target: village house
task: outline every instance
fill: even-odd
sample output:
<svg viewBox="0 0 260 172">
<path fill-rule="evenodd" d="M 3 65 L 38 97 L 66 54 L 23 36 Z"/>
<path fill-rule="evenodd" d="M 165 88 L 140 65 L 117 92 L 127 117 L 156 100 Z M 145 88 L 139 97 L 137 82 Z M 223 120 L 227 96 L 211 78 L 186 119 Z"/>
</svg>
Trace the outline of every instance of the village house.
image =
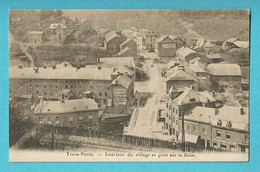
<svg viewBox="0 0 260 172">
<path fill-rule="evenodd" d="M 68 30 L 67 26 L 61 23 L 52 23 L 50 26 L 51 34 L 49 38 L 50 39 L 52 43 L 62 43 L 65 39 L 67 35 L 67 30 Z"/>
<path fill-rule="evenodd" d="M 216 113 L 216 109 L 214 108 L 207 107 L 197 106 L 187 115 L 184 118 L 185 142 L 189 145 L 193 146 L 197 146 L 197 145 L 202 148 L 211 148 L 212 146 L 212 136 L 211 121 L 213 117 L 214 117 Z"/>
<path fill-rule="evenodd" d="M 212 84 L 213 84 L 217 83 L 222 89 L 226 90 L 227 88 L 231 88 L 240 89 L 241 87 L 241 69 L 239 65 L 237 64 L 209 64 L 208 67 L 210 75 L 210 80 Z"/>
<path fill-rule="evenodd" d="M 212 108 L 197 106 L 188 114 L 184 117 L 185 123 L 184 122 L 185 137 L 185 142 L 194 146 L 198 146 L 202 148 L 209 148 L 220 149 L 228 151 L 244 152 L 248 152 L 249 148 L 249 137 L 248 112 L 247 108 L 240 107 L 224 106 L 220 108 Z"/>
<path fill-rule="evenodd" d="M 185 88 L 181 90 L 175 89 L 172 87 L 169 91 L 169 99 L 165 102 L 167 102 L 167 107 L 169 110 L 169 114 L 168 118 L 169 124 L 168 122 L 170 136 L 171 135 L 175 136 L 175 140 L 178 142 L 181 142 L 182 120 L 181 122 L 182 115 L 187 115 L 190 111 L 192 109 L 197 106 L 214 107 L 216 106 L 216 100 L 213 94 L 207 91 L 199 92 L 195 90 L 191 87 L 185 87 Z"/>
<path fill-rule="evenodd" d="M 154 51 L 155 47 L 156 41 L 159 37 L 159 34 L 153 31 L 150 31 L 146 29 L 141 29 L 137 31 L 138 32 L 133 33 L 133 41 L 134 39 L 137 43 L 137 49 L 139 52 L 143 50 L 152 51 Z"/>
<path fill-rule="evenodd" d="M 42 45 L 43 41 L 43 31 L 30 31 L 28 34 L 28 40 L 29 44 L 34 45 Z"/>
<path fill-rule="evenodd" d="M 134 61 L 137 66 L 140 64 L 140 60 L 141 56 L 139 54 L 128 47 L 127 47 L 121 51 L 116 55 L 119 57 L 133 57 Z"/>
<path fill-rule="evenodd" d="M 42 101 L 35 107 L 34 112 L 32 118 L 34 123 L 42 125 L 52 125 L 58 129 L 67 128 L 71 129 L 72 134 L 83 135 L 82 131 L 86 130 L 99 131 L 99 117 L 100 117 L 98 105 L 94 100 L 85 98 L 81 99 L 71 99 L 63 99 L 59 101 Z"/>
<path fill-rule="evenodd" d="M 176 57 L 184 63 L 186 63 L 186 64 L 193 59 L 198 57 L 204 59 L 204 61 L 208 61 L 206 57 L 203 57 L 205 56 L 193 50 L 186 46 L 184 46 L 180 48 L 176 51 Z"/>
<path fill-rule="evenodd" d="M 214 148 L 240 152 L 249 152 L 249 123 L 248 108 L 241 107 L 223 106 L 222 108 L 218 109 L 218 110 L 215 116 L 212 120 L 212 145 Z"/>
<path fill-rule="evenodd" d="M 127 76 L 123 74 L 121 74 L 115 78 L 109 86 L 108 88 L 112 90 L 112 106 L 124 106 L 124 107 L 128 106 L 130 101 L 133 97 L 134 93 L 134 82 Z"/>
<path fill-rule="evenodd" d="M 209 63 L 218 63 L 222 61 L 223 61 L 223 60 L 220 54 L 207 54 L 206 56 L 208 59 Z"/>
<path fill-rule="evenodd" d="M 167 74 L 166 89 L 168 90 L 172 87 L 176 89 L 181 89 L 185 87 L 189 87 L 191 86 L 196 90 L 198 90 L 199 85 L 198 80 L 195 75 L 192 75 L 186 71 L 184 66 L 181 65 L 176 67 L 177 69 L 174 68 L 167 72 Z"/>
<path fill-rule="evenodd" d="M 76 97 L 79 98 L 85 97 L 84 96 L 83 92 L 88 91 L 92 91 L 97 99 L 98 103 L 107 103 L 107 100 L 112 98 L 112 93 L 108 91 L 108 87 L 112 81 L 111 75 L 114 69 L 112 68 L 100 68 L 96 65 L 91 66 L 87 66 L 84 68 L 79 68 L 72 67 L 68 62 L 64 62 L 56 66 L 50 67 L 11 67 L 9 71 L 10 71 L 10 84 L 9 93 L 10 97 L 16 96 L 29 95 L 33 95 L 47 99 L 56 100 L 60 98 L 62 93 L 62 89 L 68 89 L 72 90 Z"/>
<path fill-rule="evenodd" d="M 183 46 L 184 42 L 179 37 L 175 36 L 171 36 L 167 35 L 168 36 L 161 36 L 156 42 L 155 48 L 155 52 L 157 53 L 160 60 L 166 63 L 170 61 L 171 59 L 176 57 L 176 50 Z"/>
<path fill-rule="evenodd" d="M 134 51 L 137 52 L 137 45 L 135 41 L 130 39 L 127 39 L 127 40 L 123 42 L 120 46 L 120 49 L 121 51 L 125 49 L 125 48 L 129 48 Z"/>
<path fill-rule="evenodd" d="M 120 32 L 113 31 L 109 32 L 106 36 L 105 35 L 104 46 L 108 52 L 111 52 L 115 54 L 118 53 L 121 49 L 120 50 L 120 46 L 124 41 L 125 39 Z"/>
<path fill-rule="evenodd" d="M 245 49 L 249 48 L 249 41 L 241 41 L 236 38 L 231 38 L 229 39 L 222 44 L 222 49 L 226 50 L 230 50 L 236 48 L 234 49 L 238 49 L 242 48 Z"/>
</svg>

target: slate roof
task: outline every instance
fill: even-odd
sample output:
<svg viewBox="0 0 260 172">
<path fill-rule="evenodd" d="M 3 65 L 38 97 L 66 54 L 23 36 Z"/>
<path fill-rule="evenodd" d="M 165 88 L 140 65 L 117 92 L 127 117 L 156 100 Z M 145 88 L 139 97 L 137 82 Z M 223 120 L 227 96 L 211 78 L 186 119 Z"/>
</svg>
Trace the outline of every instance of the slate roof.
<svg viewBox="0 0 260 172">
<path fill-rule="evenodd" d="M 190 115 L 186 115 L 184 118 L 189 120 L 198 121 L 209 123 L 210 123 L 212 119 L 215 115 L 216 111 L 215 108 L 206 107 L 198 106 L 194 108 L 189 114 Z"/>
<path fill-rule="evenodd" d="M 239 65 L 237 64 L 210 64 L 207 66 L 211 75 L 222 76 L 241 76 L 241 69 Z"/>
<path fill-rule="evenodd" d="M 82 98 L 84 99 L 80 99 L 66 100 L 64 102 L 60 101 L 43 101 L 39 103 L 36 107 L 34 111 L 34 114 L 58 114 L 71 113 L 85 111 L 99 110 L 98 105 L 94 100 L 90 99 Z"/>
<path fill-rule="evenodd" d="M 120 85 L 124 87 L 126 89 L 128 89 L 132 81 L 130 78 L 124 75 L 119 75 L 116 79 L 115 78 L 109 86 L 110 87 L 112 85 Z"/>
<path fill-rule="evenodd" d="M 230 128 L 233 128 L 243 130 L 248 130 L 249 119 L 248 108 L 241 107 L 226 106 L 222 106 L 224 107 L 220 108 L 218 114 L 212 120 L 212 125 L 217 125 L 218 120 L 221 120 L 222 124 L 221 126 L 226 127 L 227 122 L 229 122 L 230 120 L 232 127 Z M 241 108 L 242 108 L 244 113 L 242 116 L 241 112 Z"/>
<path fill-rule="evenodd" d="M 20 69 L 16 66 L 12 67 L 9 68 L 9 78 L 13 78 L 36 79 L 73 79 L 92 80 L 111 80 L 111 75 L 113 71 L 113 68 L 104 68 L 104 67 L 100 69 L 99 70 L 97 65 L 89 66 L 84 67 L 86 68 L 82 68 L 78 69 L 69 65 L 65 66 L 63 65 L 67 63 L 63 63 L 56 66 L 56 70 L 51 67 L 47 67 L 46 69 L 42 67 L 24 67 Z"/>
</svg>

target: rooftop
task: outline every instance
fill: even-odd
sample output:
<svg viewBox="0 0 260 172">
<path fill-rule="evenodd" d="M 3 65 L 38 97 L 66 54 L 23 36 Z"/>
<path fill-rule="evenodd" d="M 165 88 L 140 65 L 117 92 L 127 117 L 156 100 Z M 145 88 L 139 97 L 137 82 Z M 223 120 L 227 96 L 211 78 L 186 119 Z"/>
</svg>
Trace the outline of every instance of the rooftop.
<svg viewBox="0 0 260 172">
<path fill-rule="evenodd" d="M 190 120 L 199 121 L 203 122 L 210 123 L 212 118 L 214 117 L 216 112 L 215 108 L 211 108 L 207 107 L 198 106 L 196 107 L 191 111 L 189 115 L 188 115 L 183 118 Z"/>
<path fill-rule="evenodd" d="M 12 67 L 9 68 L 9 78 L 14 78 L 35 79 L 73 79 L 92 80 L 111 80 L 111 75 L 113 71 L 113 68 L 103 68 L 105 67 L 100 68 L 99 69 L 97 65 L 87 66 L 83 68 L 78 69 L 66 63 L 61 63 L 63 64 L 56 65 L 56 70 L 52 67 L 26 67 L 20 68 L 16 66 Z"/>
<path fill-rule="evenodd" d="M 209 71 L 211 75 L 226 76 L 241 76 L 241 69 L 239 65 L 237 64 L 209 64 L 208 67 Z"/>
<path fill-rule="evenodd" d="M 50 25 L 50 29 L 56 29 L 59 25 L 61 29 L 67 29 L 67 26 L 63 25 L 65 24 L 59 23 L 53 23 Z"/>
<path fill-rule="evenodd" d="M 119 75 L 116 79 L 115 78 L 109 86 L 110 87 L 112 85 L 120 85 L 124 87 L 126 89 L 128 89 L 132 81 L 130 78 L 124 75 Z"/>
<path fill-rule="evenodd" d="M 113 67 L 117 67 L 125 65 L 128 66 L 135 67 L 135 65 L 134 58 L 132 57 L 107 57 L 105 58 L 100 58 L 100 63 L 103 63 L 103 66 Z"/>
<path fill-rule="evenodd" d="M 64 102 L 60 101 L 43 101 L 39 103 L 36 107 L 34 111 L 34 114 L 60 114 L 77 112 L 86 111 L 99 110 L 98 105 L 94 100 L 90 99 L 82 98 L 84 99 L 65 100 Z"/>
<path fill-rule="evenodd" d="M 182 46 L 184 47 L 179 48 L 176 52 L 176 54 L 178 54 L 182 57 L 184 58 L 190 54 L 192 53 L 196 53 L 197 52 L 193 50 L 188 47 Z"/>
</svg>

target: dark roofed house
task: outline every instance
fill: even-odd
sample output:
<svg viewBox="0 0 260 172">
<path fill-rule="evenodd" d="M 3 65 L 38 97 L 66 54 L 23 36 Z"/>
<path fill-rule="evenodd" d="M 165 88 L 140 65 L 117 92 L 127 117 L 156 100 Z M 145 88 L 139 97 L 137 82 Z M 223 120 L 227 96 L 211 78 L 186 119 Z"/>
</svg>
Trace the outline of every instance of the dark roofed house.
<svg viewBox="0 0 260 172">
<path fill-rule="evenodd" d="M 229 88 L 233 88 L 240 89 L 241 87 L 241 69 L 239 65 L 237 64 L 209 64 L 208 67 L 210 75 L 210 78 L 211 82 L 216 83 L 217 83 L 224 89 Z"/>
<path fill-rule="evenodd" d="M 183 40 L 176 36 L 172 36 L 166 35 L 168 36 L 163 36 L 159 38 L 156 42 L 155 48 L 155 52 L 159 55 L 158 56 L 161 60 L 162 61 L 166 63 L 168 62 L 176 56 L 176 50 L 183 46 Z"/>
<path fill-rule="evenodd" d="M 127 39 L 127 40 L 123 42 L 120 46 L 121 51 L 125 49 L 125 48 L 129 48 L 134 51 L 137 52 L 137 45 L 135 41 L 131 39 Z"/>
<path fill-rule="evenodd" d="M 178 68 L 177 70 L 173 70 L 173 72 L 171 73 L 168 72 L 167 80 L 166 85 L 168 91 L 172 86 L 177 89 L 185 87 L 188 87 L 193 86 L 195 90 L 198 90 L 198 80 L 195 75 L 191 75 L 189 72 L 185 71 L 185 70 L 184 66 L 180 66 L 176 67 Z"/>
<path fill-rule="evenodd" d="M 107 50 L 108 51 L 116 54 L 117 53 L 120 51 L 120 45 L 124 42 L 124 38 L 121 34 L 120 32 L 112 31 L 105 36 L 105 41 L 104 43 L 105 47 Z"/>
<path fill-rule="evenodd" d="M 199 57 L 205 60 L 206 61 L 208 61 L 208 59 L 203 55 L 189 48 L 189 47 L 184 46 L 182 47 L 176 51 L 176 55 L 180 60 L 184 62 L 188 62 L 197 57 Z"/>
</svg>

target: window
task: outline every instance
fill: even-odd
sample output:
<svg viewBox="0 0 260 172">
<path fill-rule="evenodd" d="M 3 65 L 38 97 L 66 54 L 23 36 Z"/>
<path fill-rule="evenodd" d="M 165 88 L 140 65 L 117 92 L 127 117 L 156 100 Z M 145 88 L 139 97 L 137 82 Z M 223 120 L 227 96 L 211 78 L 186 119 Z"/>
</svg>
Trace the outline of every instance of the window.
<svg viewBox="0 0 260 172">
<path fill-rule="evenodd" d="M 107 92 L 105 92 L 105 96 L 107 96 Z"/>
<path fill-rule="evenodd" d="M 191 98 L 190 101 L 191 102 L 195 102 L 195 98 Z"/>
<path fill-rule="evenodd" d="M 35 87 L 38 88 L 38 85 L 36 83 Z"/>
<path fill-rule="evenodd" d="M 50 116 L 48 116 L 47 118 L 49 125 L 51 123 Z"/>
<path fill-rule="evenodd" d="M 102 96 L 102 94 L 103 93 L 99 92 L 99 96 Z"/>
<path fill-rule="evenodd" d="M 206 128 L 204 126 L 202 129 L 202 133 L 205 134 L 207 133 Z"/>
<path fill-rule="evenodd" d="M 58 124 L 59 124 L 59 117 L 57 116 L 55 120 L 55 123 Z"/>
<path fill-rule="evenodd" d="M 226 127 L 227 127 L 231 128 L 232 126 L 231 122 L 230 121 L 226 123 Z"/>
<path fill-rule="evenodd" d="M 56 87 L 57 88 L 58 88 L 57 84 Z"/>
<path fill-rule="evenodd" d="M 83 115 L 80 115 L 79 118 L 80 121 L 84 120 L 83 119 Z"/>
<path fill-rule="evenodd" d="M 73 121 L 73 117 L 69 117 L 69 122 L 72 123 Z"/>
<path fill-rule="evenodd" d="M 194 125 L 193 127 L 193 131 L 196 131 L 196 126 Z"/>
<path fill-rule="evenodd" d="M 227 145 L 222 143 L 221 143 L 220 147 L 222 148 L 220 149 L 227 149 Z"/>
<path fill-rule="evenodd" d="M 47 95 L 47 92 L 44 92 L 44 95 Z"/>
<path fill-rule="evenodd" d="M 42 123 L 42 117 L 39 117 L 39 123 Z"/>
<path fill-rule="evenodd" d="M 71 85 L 71 88 L 73 88 L 73 85 Z"/>
<path fill-rule="evenodd" d="M 68 87 L 68 85 L 65 85 L 66 90 Z"/>
<path fill-rule="evenodd" d="M 230 150 L 233 151 L 235 150 L 234 145 L 230 145 Z"/>
<path fill-rule="evenodd" d="M 190 130 L 190 125 L 188 124 L 187 126 L 187 130 Z"/>
<path fill-rule="evenodd" d="M 227 132 L 226 134 L 226 138 L 229 139 L 231 139 L 231 134 Z"/>
<path fill-rule="evenodd" d="M 216 136 L 219 137 L 221 137 L 221 131 L 216 130 L 218 131 L 216 131 Z"/>
<path fill-rule="evenodd" d="M 213 142 L 213 147 L 217 148 L 217 143 L 215 142 Z"/>
<path fill-rule="evenodd" d="M 221 126 L 222 125 L 222 121 L 220 120 L 218 120 L 217 123 L 218 126 Z"/>
<path fill-rule="evenodd" d="M 46 88 L 46 85 L 44 85 L 44 88 Z"/>
</svg>

